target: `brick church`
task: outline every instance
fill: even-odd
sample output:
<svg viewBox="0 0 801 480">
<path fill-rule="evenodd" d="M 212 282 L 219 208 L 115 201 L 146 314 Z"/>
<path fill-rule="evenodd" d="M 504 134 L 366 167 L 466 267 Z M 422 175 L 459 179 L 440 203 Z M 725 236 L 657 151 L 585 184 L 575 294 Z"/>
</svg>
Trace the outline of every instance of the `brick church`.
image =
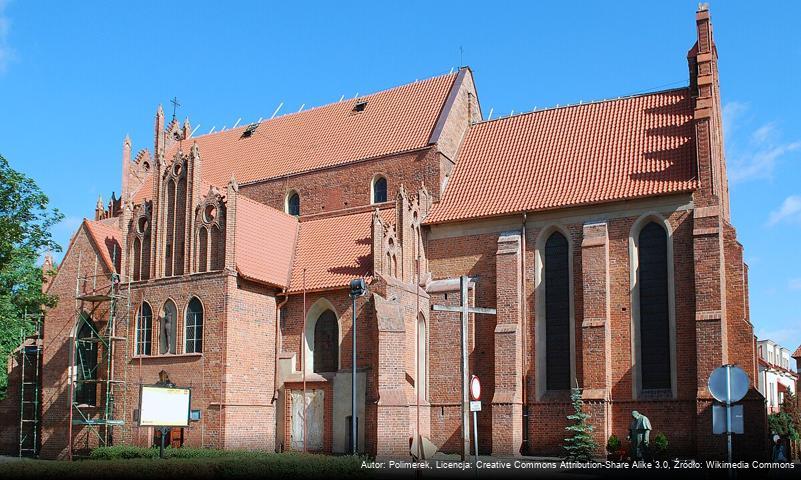
<svg viewBox="0 0 801 480">
<path fill-rule="evenodd" d="M 478 416 L 480 453 L 500 456 L 560 454 L 571 386 L 580 386 L 601 450 L 612 433 L 625 440 L 633 409 L 649 416 L 654 432 L 666 433 L 673 455 L 723 457 L 725 437 L 713 434 L 707 377 L 720 364 L 735 363 L 755 379 L 755 342 L 748 307 L 748 272 L 730 215 L 716 50 L 709 13 L 703 5 L 696 14 L 697 38 L 687 54 L 689 85 L 678 88 L 485 120 L 470 68 L 369 95 L 196 137 L 189 122 L 167 121 L 161 108 L 156 112 L 153 149 L 135 150 L 127 137 L 123 144 L 121 193 L 80 225 L 46 290 L 60 301 L 45 313 L 42 330 L 12 358 L 10 396 L 0 404 L 3 419 L 0 446 L 14 454 L 24 441 L 43 458 L 79 457 L 98 444 L 155 446 L 161 433 L 138 425 L 139 385 L 158 383 L 160 373 L 192 391 L 193 422 L 168 433 L 172 446 L 346 453 L 350 440 L 352 381 L 357 383 L 358 450 L 378 457 L 409 457 L 410 441 L 419 434 L 445 453 L 462 449 L 459 314 L 432 310 L 432 305 L 461 305 L 460 276 L 470 276 L 466 303 L 498 309 L 496 314 L 471 314 L 468 326 L 469 373 L 481 377 L 483 408 Z M 767 435 L 763 398 L 752 388 L 745 400 L 746 433 L 735 437 L 735 455 L 760 455 Z M 352 377 L 350 280 L 365 277 L 369 294 L 356 299 L 357 373 Z M 19 381 L 27 350 L 40 352 L 32 381 Z M 28 383 L 38 383 L 29 411 L 20 407 L 21 391 Z"/>
</svg>

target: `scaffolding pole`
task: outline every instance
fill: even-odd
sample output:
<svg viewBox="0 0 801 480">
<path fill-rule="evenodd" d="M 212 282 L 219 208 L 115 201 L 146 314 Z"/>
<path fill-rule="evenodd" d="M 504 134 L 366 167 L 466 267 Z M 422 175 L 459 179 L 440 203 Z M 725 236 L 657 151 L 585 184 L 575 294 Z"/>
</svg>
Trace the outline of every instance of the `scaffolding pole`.
<svg viewBox="0 0 801 480">
<path fill-rule="evenodd" d="M 24 456 L 37 457 L 39 450 L 39 426 L 40 370 L 42 346 L 41 341 L 41 313 L 30 314 L 26 311 L 23 318 L 26 326 L 23 327 L 20 350 L 20 414 L 18 454 L 20 458 Z M 32 334 L 26 335 L 26 327 L 29 323 L 33 328 Z"/>
<path fill-rule="evenodd" d="M 127 387 L 125 379 L 116 379 L 115 357 L 116 345 L 122 342 L 123 352 L 128 339 L 124 336 L 118 336 L 117 331 L 127 332 L 130 307 L 130 282 L 124 285 L 118 272 L 98 273 L 97 260 L 95 256 L 94 274 L 77 277 L 75 295 L 77 324 L 70 343 L 73 368 L 70 372 L 69 457 L 73 458 L 75 450 L 72 425 L 88 428 L 87 435 L 92 434 L 97 438 L 98 446 L 111 446 L 114 442 L 114 426 L 124 427 L 124 421 L 115 417 L 116 398 L 120 393 L 123 398 L 123 413 L 125 409 Z M 108 318 L 105 328 L 96 327 L 89 314 L 104 304 L 108 305 Z M 77 392 L 84 392 L 90 388 L 89 402 L 82 402 Z M 112 264 L 116 264 L 116 247 L 112 259 Z M 99 384 L 101 400 L 97 402 Z M 101 359 L 106 365 L 100 365 Z M 103 349 L 102 356 L 100 351 L 101 345 Z"/>
</svg>

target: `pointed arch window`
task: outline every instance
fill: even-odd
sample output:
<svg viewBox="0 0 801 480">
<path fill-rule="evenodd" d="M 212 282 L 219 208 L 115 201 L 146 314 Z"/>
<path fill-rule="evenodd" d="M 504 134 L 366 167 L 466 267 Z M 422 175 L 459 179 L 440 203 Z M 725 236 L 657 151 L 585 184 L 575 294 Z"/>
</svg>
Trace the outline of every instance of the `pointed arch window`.
<svg viewBox="0 0 801 480">
<path fill-rule="evenodd" d="M 292 190 L 287 194 L 286 201 L 285 209 L 288 214 L 295 216 L 300 216 L 300 199 L 299 195 L 296 191 Z"/>
<path fill-rule="evenodd" d="M 418 379 L 416 380 L 417 390 L 417 401 L 424 401 L 427 399 L 428 387 L 428 367 L 429 363 L 426 324 L 424 316 L 419 313 L 417 325 L 417 373 Z"/>
<path fill-rule="evenodd" d="M 639 290 L 639 318 L 641 386 L 643 390 L 668 389 L 672 388 L 671 381 L 670 316 L 669 305 L 668 264 L 668 242 L 666 229 L 655 222 L 650 222 L 643 227 L 638 236 L 638 277 L 637 282 Z"/>
<path fill-rule="evenodd" d="M 99 342 L 97 329 L 91 318 L 86 314 L 82 312 L 76 334 L 76 343 L 74 363 L 76 372 L 75 377 L 74 402 L 80 405 L 95 405 L 97 397 L 98 361 L 98 348 Z"/>
<path fill-rule="evenodd" d="M 143 302 L 141 305 L 136 318 L 136 355 L 150 356 L 152 352 L 152 308 L 147 302 Z"/>
<path fill-rule="evenodd" d="M 203 331 L 204 313 L 202 304 L 197 297 L 193 297 L 189 302 L 186 313 L 185 326 L 185 353 L 202 353 L 203 349 Z"/>
<path fill-rule="evenodd" d="M 388 198 L 388 194 L 387 181 L 384 176 L 379 175 L 374 178 L 372 186 L 372 203 L 381 203 L 386 202 Z"/>
<path fill-rule="evenodd" d="M 315 373 L 336 372 L 339 367 L 339 330 L 338 321 L 335 313 L 330 310 L 325 310 L 318 318 L 315 324 L 314 333 L 313 370 Z"/>
<path fill-rule="evenodd" d="M 546 358 L 546 390 L 566 390 L 570 388 L 570 292 L 569 251 L 568 242 L 565 236 L 557 231 L 550 235 L 545 245 L 544 264 Z"/>
</svg>

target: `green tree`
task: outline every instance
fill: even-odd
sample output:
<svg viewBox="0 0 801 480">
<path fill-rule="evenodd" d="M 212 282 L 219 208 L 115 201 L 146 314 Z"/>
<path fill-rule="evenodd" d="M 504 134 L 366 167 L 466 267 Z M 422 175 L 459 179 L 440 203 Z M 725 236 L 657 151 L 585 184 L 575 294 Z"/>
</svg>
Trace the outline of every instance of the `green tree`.
<svg viewBox="0 0 801 480">
<path fill-rule="evenodd" d="M 44 251 L 60 251 L 60 247 L 51 237 L 51 228 L 63 218 L 62 214 L 49 206 L 49 200 L 32 179 L 12 168 L 4 157 L 0 154 L 0 359 L 3 363 L 0 369 L 0 398 L 4 398 L 8 381 L 5 362 L 9 355 L 32 330 L 33 325 L 24 318 L 25 313 L 41 312 L 42 306 L 53 306 L 55 298 L 42 293 L 43 274 L 37 262 Z"/>
<path fill-rule="evenodd" d="M 592 435 L 594 427 L 587 422 L 591 415 L 583 411 L 582 389 L 576 387 L 571 389 L 571 403 L 575 412 L 566 417 L 573 422 L 565 429 L 570 433 L 569 437 L 564 439 L 565 460 L 574 461 L 588 461 L 592 460 L 594 453 L 597 448 L 597 444 Z"/>
</svg>

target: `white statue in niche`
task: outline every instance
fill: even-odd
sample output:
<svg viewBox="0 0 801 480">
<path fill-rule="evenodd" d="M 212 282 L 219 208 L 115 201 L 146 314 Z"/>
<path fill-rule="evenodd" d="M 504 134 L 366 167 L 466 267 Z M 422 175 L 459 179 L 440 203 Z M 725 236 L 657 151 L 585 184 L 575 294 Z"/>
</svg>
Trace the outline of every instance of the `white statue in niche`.
<svg viewBox="0 0 801 480">
<path fill-rule="evenodd" d="M 174 304 L 170 300 L 165 305 L 163 315 L 161 319 L 160 340 L 160 354 L 176 354 L 176 309 Z"/>
</svg>

